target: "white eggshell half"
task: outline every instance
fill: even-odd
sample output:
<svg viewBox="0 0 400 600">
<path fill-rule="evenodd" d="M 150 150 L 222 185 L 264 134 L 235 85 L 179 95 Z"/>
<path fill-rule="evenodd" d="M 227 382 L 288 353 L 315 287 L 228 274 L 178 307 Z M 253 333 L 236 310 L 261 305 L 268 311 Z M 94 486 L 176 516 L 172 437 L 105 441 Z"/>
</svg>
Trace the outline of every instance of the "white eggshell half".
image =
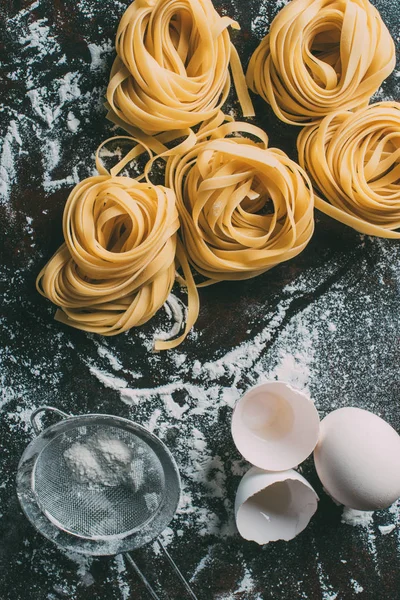
<svg viewBox="0 0 400 600">
<path fill-rule="evenodd" d="M 274 541 L 292 539 L 304 529 L 317 509 L 318 496 L 307 480 L 294 470 L 282 472 L 267 472 L 253 466 L 244 476 L 240 482 L 236 497 L 235 506 L 236 523 L 240 535 L 247 540 L 254 541 L 261 545 Z"/>
<path fill-rule="evenodd" d="M 318 440 L 320 423 L 318 413 L 311 399 L 304 393 L 283 382 L 273 381 L 252 387 L 237 403 L 233 413 L 231 426 L 232 436 L 236 446 L 245 459 L 254 465 L 266 470 L 275 471 L 281 471 L 295 467 L 308 457 L 313 451 Z"/>
<path fill-rule="evenodd" d="M 359 408 L 346 407 L 334 411 L 322 420 L 319 441 L 314 452 L 314 460 L 318 475 L 326 491 L 338 502 L 350 508 L 369 511 L 386 508 L 400 497 L 400 436 L 387 422 L 371 412 Z"/>
</svg>

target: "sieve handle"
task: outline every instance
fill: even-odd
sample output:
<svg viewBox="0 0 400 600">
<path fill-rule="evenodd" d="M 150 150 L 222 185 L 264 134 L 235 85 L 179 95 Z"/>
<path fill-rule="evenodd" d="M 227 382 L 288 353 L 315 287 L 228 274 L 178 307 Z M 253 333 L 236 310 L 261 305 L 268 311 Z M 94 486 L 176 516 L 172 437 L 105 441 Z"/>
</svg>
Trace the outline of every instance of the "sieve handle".
<svg viewBox="0 0 400 600">
<path fill-rule="evenodd" d="M 60 415 L 63 419 L 72 417 L 70 415 L 54 407 L 48 406 L 43 406 L 38 408 L 32 413 L 30 418 L 31 424 L 36 435 L 39 435 L 41 431 L 41 426 L 37 419 L 38 415 L 43 412 L 49 411 Z"/>
<path fill-rule="evenodd" d="M 153 589 L 145 576 L 138 566 L 129 553 L 125 553 L 124 556 L 127 561 L 133 569 L 138 576 L 139 576 L 147 590 L 153 600 L 160 600 L 159 596 L 156 593 Z"/>
<path fill-rule="evenodd" d="M 188 593 L 193 600 L 198 600 L 192 589 L 180 570 L 163 544 L 159 538 L 156 541 L 176 574 L 185 588 Z M 129 553 L 125 553 L 124 556 L 127 561 L 142 581 L 153 600 L 160 600 L 159 596 L 156 593 L 141 570 L 139 568 Z"/>
<path fill-rule="evenodd" d="M 156 541 L 170 564 L 172 568 L 178 577 L 188 593 L 190 597 L 194 600 L 198 600 L 194 592 L 171 556 L 164 545 L 159 538 Z"/>
</svg>

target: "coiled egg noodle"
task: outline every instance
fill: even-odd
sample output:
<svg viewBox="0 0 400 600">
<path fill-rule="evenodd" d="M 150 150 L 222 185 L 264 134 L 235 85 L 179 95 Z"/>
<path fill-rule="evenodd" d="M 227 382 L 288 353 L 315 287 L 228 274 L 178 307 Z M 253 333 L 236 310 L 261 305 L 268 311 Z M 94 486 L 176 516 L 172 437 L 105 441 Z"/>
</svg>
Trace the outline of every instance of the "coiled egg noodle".
<svg viewBox="0 0 400 600">
<path fill-rule="evenodd" d="M 183 154 L 169 157 L 166 168 L 166 185 L 175 191 L 181 223 L 180 234 L 190 262 L 197 271 L 207 278 L 205 285 L 223 280 L 247 279 L 258 275 L 278 264 L 294 257 L 304 249 L 311 237 L 314 229 L 312 185 L 306 173 L 280 150 L 268 147 L 268 136 L 260 129 L 250 124 L 241 122 L 222 122 L 224 116 L 219 116 L 210 122 L 204 124 L 198 133 L 196 145 Z"/>
<path fill-rule="evenodd" d="M 300 164 L 307 170 L 315 186 L 324 198 L 316 196 L 315 203 L 319 210 L 362 233 L 387 238 L 400 238 L 400 212 L 400 103 L 392 102 L 380 102 L 354 112 L 339 111 L 327 116 L 319 125 L 303 129 L 299 134 L 297 144 Z"/>
<path fill-rule="evenodd" d="M 185 255 L 177 238 L 179 220 L 174 192 L 166 187 L 152 184 L 146 175 L 143 181 L 118 174 L 128 162 L 146 150 L 152 155 L 150 150 L 139 144 L 108 173 L 98 154 L 104 144 L 115 139 L 133 139 L 120 136 L 106 141 L 98 148 L 95 164 L 100 175 L 86 178 L 74 188 L 67 199 L 63 216 L 63 232 L 65 241 L 37 276 L 37 290 L 59 307 L 55 319 L 78 329 L 108 336 L 115 335 L 145 323 L 159 310 L 166 300 L 175 281 L 177 264 L 183 268 L 185 282 L 188 287 L 190 304 L 184 334 L 175 340 L 156 341 L 155 350 L 174 348 L 185 338 L 198 313 L 197 293 Z M 187 139 L 180 147 L 193 143 Z"/>
<path fill-rule="evenodd" d="M 286 5 L 272 22 L 269 33 L 262 41 L 252 56 L 247 73 L 247 83 L 252 90 L 262 96 L 271 106 L 277 117 L 287 123 L 295 125 L 308 125 L 321 119 L 329 113 L 340 109 L 349 110 L 367 105 L 370 98 L 394 69 L 395 63 L 395 46 L 388 30 L 376 8 L 367 0 L 293 0 Z"/>
<path fill-rule="evenodd" d="M 192 127 L 215 116 L 226 99 L 230 88 L 230 64 L 239 99 L 245 116 L 253 116 L 254 112 L 237 52 L 231 42 L 227 27 L 240 28 L 236 22 L 227 17 L 220 17 L 210 0 L 135 0 L 128 8 L 121 19 L 116 36 L 116 46 L 117 56 L 113 65 L 107 92 L 110 119 L 114 113 L 121 122 L 135 127 L 147 133 L 154 133 Z"/>
</svg>

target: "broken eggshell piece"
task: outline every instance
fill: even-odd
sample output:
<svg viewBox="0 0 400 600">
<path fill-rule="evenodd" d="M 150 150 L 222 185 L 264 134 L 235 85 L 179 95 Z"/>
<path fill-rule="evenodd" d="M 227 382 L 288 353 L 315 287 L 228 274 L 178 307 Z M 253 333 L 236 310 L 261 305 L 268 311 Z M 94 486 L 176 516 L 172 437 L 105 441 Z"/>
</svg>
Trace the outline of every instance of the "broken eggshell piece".
<svg viewBox="0 0 400 600">
<path fill-rule="evenodd" d="M 282 540 L 289 541 L 303 531 L 316 511 L 319 498 L 307 480 L 294 470 L 282 472 L 267 472 L 253 466 L 244 476 L 241 481 L 236 495 L 235 508 L 236 523 L 240 535 L 245 539 L 263 545 L 272 541 Z"/>
<path fill-rule="evenodd" d="M 307 458 L 312 452 L 317 444 L 319 433 L 319 416 L 312 400 L 304 393 L 283 382 L 273 381 L 255 386 L 245 393 L 237 403 L 233 413 L 231 430 L 233 439 L 238 450 L 247 461 L 260 468 L 271 471 L 281 471 L 295 467 Z"/>
</svg>

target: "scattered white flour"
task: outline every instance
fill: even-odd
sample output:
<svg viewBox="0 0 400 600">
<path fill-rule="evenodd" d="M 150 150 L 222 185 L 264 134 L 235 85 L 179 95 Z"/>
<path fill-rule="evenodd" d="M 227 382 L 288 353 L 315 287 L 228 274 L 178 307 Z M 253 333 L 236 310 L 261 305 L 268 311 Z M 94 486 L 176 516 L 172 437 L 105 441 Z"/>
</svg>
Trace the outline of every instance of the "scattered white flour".
<svg viewBox="0 0 400 600">
<path fill-rule="evenodd" d="M 61 152 L 60 142 L 57 140 L 49 140 L 47 148 L 43 156 L 42 160 L 44 169 L 50 173 L 58 165 L 60 160 Z"/>
<path fill-rule="evenodd" d="M 316 568 L 318 574 L 321 591 L 322 600 L 334 600 L 338 599 L 338 592 L 335 591 L 330 583 L 328 576 L 324 570 L 318 553 L 316 553 L 316 561 L 317 559 Z"/>
<path fill-rule="evenodd" d="M 77 167 L 76 166 L 72 168 L 72 174 L 62 179 L 52 179 L 52 178 L 49 172 L 45 172 L 42 183 L 44 191 L 50 193 L 54 192 L 63 187 L 68 186 L 72 187 L 77 184 L 80 180 Z"/>
<path fill-rule="evenodd" d="M 351 579 L 350 582 L 352 586 L 355 593 L 358 594 L 363 592 L 364 590 L 364 589 L 355 579 Z"/>
<path fill-rule="evenodd" d="M 109 40 L 105 40 L 102 44 L 89 43 L 88 48 L 90 52 L 91 58 L 91 62 L 90 69 L 93 71 L 102 70 L 106 67 L 106 63 L 104 55 L 110 54 L 114 49 L 113 43 Z"/>
<path fill-rule="evenodd" d="M 67 126 L 70 131 L 74 133 L 78 130 L 80 124 L 80 120 L 76 118 L 72 112 L 69 112 L 67 118 Z"/>
<path fill-rule="evenodd" d="M 113 369 L 115 371 L 119 371 L 123 369 L 123 367 L 119 359 L 114 356 L 106 347 L 99 344 L 98 343 L 97 350 L 97 351 L 100 357 L 102 357 L 106 358 L 109 363 L 109 364 Z M 140 375 L 137 376 L 140 377 Z"/>
<path fill-rule="evenodd" d="M 346 525 L 350 525 L 354 527 L 359 527 L 362 529 L 367 546 L 375 567 L 376 572 L 380 575 L 380 570 L 378 560 L 378 554 L 376 542 L 376 530 L 374 524 L 374 517 L 375 513 L 371 511 L 361 511 L 344 507 L 341 522 Z"/>
<path fill-rule="evenodd" d="M 86 588 L 93 583 L 94 583 L 94 579 L 90 572 L 90 568 L 93 562 L 93 558 L 88 556 L 69 551 L 65 551 L 65 555 L 72 561 L 76 564 L 77 568 L 77 573 L 85 584 Z"/>
<path fill-rule="evenodd" d="M 208 550 L 206 555 L 201 559 L 197 565 L 195 570 L 190 578 L 190 582 L 196 581 L 195 580 L 199 573 L 205 569 L 209 563 L 211 559 L 213 548 L 214 550 L 214 545 L 211 545 Z"/>
<path fill-rule="evenodd" d="M 162 533 L 159 537 L 159 538 L 164 545 L 167 546 L 172 543 L 175 538 L 175 536 L 174 531 L 170 528 L 172 527 L 167 527 Z M 153 546 L 156 553 L 160 551 L 159 547 L 157 543 L 153 544 Z M 157 550 L 156 551 L 155 546 L 157 546 Z"/>
<path fill-rule="evenodd" d="M 8 79 L 19 84 L 18 92 L 0 102 L 0 112 L 3 116 L 3 134 L 0 138 L 0 203 L 7 207 L 9 214 L 13 215 L 13 201 L 18 192 L 21 171 L 18 167 L 24 155 L 39 156 L 39 168 L 36 176 L 41 177 L 43 192 L 50 195 L 61 188 L 72 187 L 82 178 L 92 174 L 94 167 L 93 157 L 96 147 L 81 132 L 102 113 L 104 138 L 111 127 L 104 118 L 104 93 L 107 81 L 106 68 L 114 48 L 111 40 L 102 38 L 101 32 L 93 27 L 87 37 L 87 56 L 78 53 L 73 63 L 69 64 L 56 26 L 47 17 L 33 21 L 29 12 L 35 10 L 36 3 L 32 3 L 29 8 L 22 10 L 8 21 L 8 25 L 18 43 L 3 66 Z M 115 14 L 116 21 L 120 17 L 122 8 L 118 3 L 108 9 Z M 53 178 L 52 173 L 61 163 L 62 169 L 57 172 L 57 178 Z M 73 174 L 79 163 L 79 176 Z M 9 118 L 4 128 L 5 114 Z"/>
<path fill-rule="evenodd" d="M 251 573 L 248 568 L 245 568 L 245 571 L 243 577 L 233 595 L 246 592 L 252 592 L 254 588 L 254 582 L 253 577 Z"/>
<path fill-rule="evenodd" d="M 121 600 L 131 600 L 131 590 L 128 582 L 131 575 L 127 573 L 123 555 L 117 555 L 114 559 L 114 561 L 116 568 L 118 582 L 119 586 L 119 590 L 121 594 Z"/>
<path fill-rule="evenodd" d="M 387 535 L 394 531 L 396 528 L 396 524 L 391 524 L 389 525 L 379 525 L 378 528 L 379 530 L 382 535 Z"/>
<path fill-rule="evenodd" d="M 21 146 L 21 141 L 15 125 L 15 120 L 11 121 L 7 132 L 4 138 L 0 152 L 0 203 L 4 203 L 7 199 L 9 195 L 11 187 L 15 180 L 16 175 L 14 153 L 18 151 L 18 147 Z"/>
<path fill-rule="evenodd" d="M 261 0 L 260 4 L 257 5 L 257 14 L 252 18 L 251 25 L 252 32 L 261 40 L 269 32 L 269 28 L 273 20 L 277 14 L 290 0 L 276 0 L 274 3 L 269 0 Z"/>
<path fill-rule="evenodd" d="M 123 379 L 119 377 L 116 377 L 109 373 L 92 366 L 90 366 L 89 369 L 90 373 L 93 375 L 106 387 L 119 391 L 127 387 L 127 382 Z"/>
<path fill-rule="evenodd" d="M 181 331 L 185 323 L 187 314 L 187 310 L 182 301 L 177 298 L 172 292 L 168 298 L 164 306 L 166 312 L 169 318 L 173 319 L 173 325 L 170 331 L 164 332 L 160 331 L 155 334 L 155 339 L 162 340 L 168 340 L 176 337 Z"/>
<path fill-rule="evenodd" d="M 373 518 L 374 512 L 370 511 L 361 511 L 345 507 L 342 514 L 342 523 L 353 526 L 369 527 L 373 522 Z"/>
</svg>

